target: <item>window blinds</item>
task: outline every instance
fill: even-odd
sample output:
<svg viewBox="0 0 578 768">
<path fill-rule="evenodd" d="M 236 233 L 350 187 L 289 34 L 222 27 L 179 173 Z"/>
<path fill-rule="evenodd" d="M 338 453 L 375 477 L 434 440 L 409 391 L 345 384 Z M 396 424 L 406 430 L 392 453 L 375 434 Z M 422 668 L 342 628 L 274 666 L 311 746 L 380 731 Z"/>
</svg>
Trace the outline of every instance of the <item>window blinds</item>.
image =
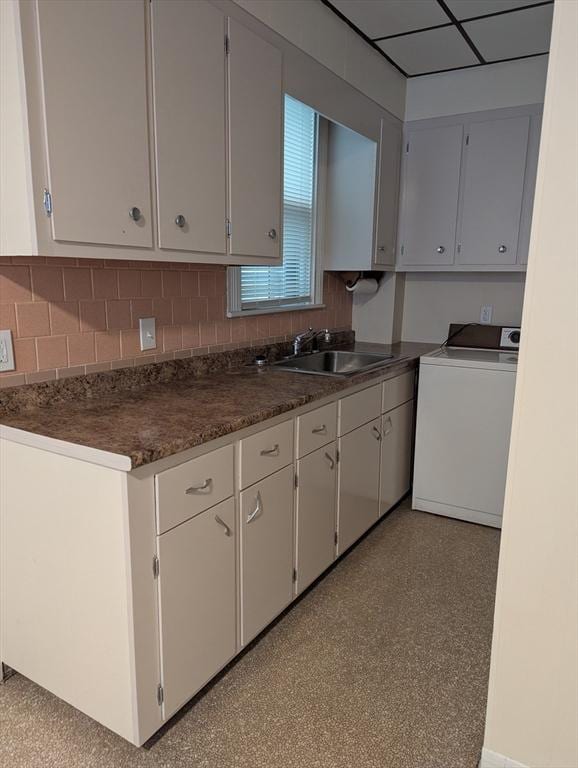
<svg viewBox="0 0 578 768">
<path fill-rule="evenodd" d="M 285 101 L 284 136 L 284 187 L 283 210 L 283 265 L 275 267 L 245 266 L 241 268 L 241 308 L 245 309 L 294 303 L 298 304 L 311 302 L 313 290 L 312 279 L 314 272 L 312 261 L 314 230 L 314 209 L 316 166 L 316 114 L 314 110 L 286 95 Z"/>
</svg>

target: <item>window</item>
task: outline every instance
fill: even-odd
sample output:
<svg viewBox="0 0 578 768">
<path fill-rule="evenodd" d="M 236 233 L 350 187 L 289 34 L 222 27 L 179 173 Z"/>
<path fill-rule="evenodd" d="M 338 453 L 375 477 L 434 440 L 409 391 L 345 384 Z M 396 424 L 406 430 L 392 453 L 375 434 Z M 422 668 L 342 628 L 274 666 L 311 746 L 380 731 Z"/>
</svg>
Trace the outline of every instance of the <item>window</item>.
<svg viewBox="0 0 578 768">
<path fill-rule="evenodd" d="M 318 117 L 314 110 L 291 97 L 285 96 L 284 147 L 283 232 L 283 265 L 274 267 L 260 266 L 229 267 L 229 315 L 251 313 L 270 312 L 317 304 L 320 299 L 317 295 L 318 285 L 315 255 L 318 139 Z"/>
</svg>

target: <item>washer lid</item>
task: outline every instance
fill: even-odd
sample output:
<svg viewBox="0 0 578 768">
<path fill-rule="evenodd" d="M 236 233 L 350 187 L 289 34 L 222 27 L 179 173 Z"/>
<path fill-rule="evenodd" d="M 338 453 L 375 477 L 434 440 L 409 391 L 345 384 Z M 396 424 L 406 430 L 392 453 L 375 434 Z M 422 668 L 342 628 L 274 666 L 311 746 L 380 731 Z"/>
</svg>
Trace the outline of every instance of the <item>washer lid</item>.
<svg viewBox="0 0 578 768">
<path fill-rule="evenodd" d="M 516 370 L 519 354 L 509 351 L 487 350 L 468 348 L 443 347 L 420 357 L 420 364 L 431 364 L 490 369 L 512 371 Z"/>
</svg>

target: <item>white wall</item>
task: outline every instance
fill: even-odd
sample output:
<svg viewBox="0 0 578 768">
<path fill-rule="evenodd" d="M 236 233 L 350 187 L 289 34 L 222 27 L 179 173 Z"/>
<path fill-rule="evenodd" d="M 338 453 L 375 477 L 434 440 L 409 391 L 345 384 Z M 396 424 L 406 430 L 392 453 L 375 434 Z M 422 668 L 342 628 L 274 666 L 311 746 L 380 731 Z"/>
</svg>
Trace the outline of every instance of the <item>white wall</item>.
<svg viewBox="0 0 578 768">
<path fill-rule="evenodd" d="M 578 347 L 575 333 L 578 326 L 578 182 L 578 3 L 556 0 L 531 241 L 521 347 L 517 380 L 499 566 L 484 753 L 481 768 L 505 764 L 494 759 L 498 754 L 535 768 L 576 768 L 578 762 Z"/>
<path fill-rule="evenodd" d="M 450 322 L 479 322 L 481 305 L 493 305 L 492 324 L 520 325 L 524 292 L 524 273 L 406 273 L 402 328 L 402 340 L 407 341 L 441 342 L 446 338 Z"/>
<path fill-rule="evenodd" d="M 405 120 L 408 121 L 457 114 L 531 104 L 543 103 L 548 61 L 548 55 L 534 58 L 409 79 L 407 85 Z"/>
<path fill-rule="evenodd" d="M 397 117 L 403 121 L 405 109 L 406 80 L 385 58 L 375 51 L 329 9 L 318 0 L 234 0 L 237 4 L 296 46 L 304 51 Z"/>
</svg>

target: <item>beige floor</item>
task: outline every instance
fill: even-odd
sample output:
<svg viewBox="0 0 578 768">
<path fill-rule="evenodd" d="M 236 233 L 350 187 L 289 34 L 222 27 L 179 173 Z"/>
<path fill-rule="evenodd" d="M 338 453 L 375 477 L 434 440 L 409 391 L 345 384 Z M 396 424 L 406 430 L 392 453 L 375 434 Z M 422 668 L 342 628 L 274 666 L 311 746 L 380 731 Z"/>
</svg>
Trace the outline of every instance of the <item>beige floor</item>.
<svg viewBox="0 0 578 768">
<path fill-rule="evenodd" d="M 499 533 L 494 530 L 400 508 L 391 514 L 184 713 L 147 749 L 137 749 L 17 674 L 0 687 L 0 765 L 13 768 L 248 768 L 476 768 L 482 743 Z"/>
</svg>

